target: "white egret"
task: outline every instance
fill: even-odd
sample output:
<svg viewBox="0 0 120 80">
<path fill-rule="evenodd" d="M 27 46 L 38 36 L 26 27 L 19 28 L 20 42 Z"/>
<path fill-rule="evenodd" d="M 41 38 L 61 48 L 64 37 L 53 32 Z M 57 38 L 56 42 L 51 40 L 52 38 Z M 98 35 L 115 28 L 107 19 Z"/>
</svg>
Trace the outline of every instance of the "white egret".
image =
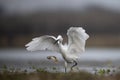
<svg viewBox="0 0 120 80">
<path fill-rule="evenodd" d="M 72 71 L 73 67 L 77 66 L 77 59 L 79 58 L 79 54 L 84 52 L 85 51 L 85 47 L 86 41 L 89 37 L 89 36 L 82 27 L 70 27 L 67 32 L 68 40 L 68 42 L 64 44 L 62 43 L 63 41 L 63 39 L 61 35 L 57 35 L 59 36 L 57 38 L 53 36 L 46 35 L 39 37 L 31 39 L 33 40 L 24 46 L 28 47 L 26 49 L 29 51 L 31 51 L 43 50 L 47 51 L 45 50 L 55 51 L 59 53 L 61 53 L 62 56 L 65 62 L 65 73 L 67 69 L 67 64 L 70 63 L 74 63 L 74 64 L 71 68 Z"/>
</svg>

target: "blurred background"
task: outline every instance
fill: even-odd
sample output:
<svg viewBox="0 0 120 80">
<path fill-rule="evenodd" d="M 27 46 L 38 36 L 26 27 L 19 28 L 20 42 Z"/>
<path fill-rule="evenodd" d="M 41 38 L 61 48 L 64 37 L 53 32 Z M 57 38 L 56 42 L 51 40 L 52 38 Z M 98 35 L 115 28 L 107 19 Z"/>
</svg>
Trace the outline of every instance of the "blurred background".
<svg viewBox="0 0 120 80">
<path fill-rule="evenodd" d="M 90 37 L 87 42 L 87 47 L 97 47 L 95 46 L 102 47 L 120 47 L 120 1 L 118 0 L 0 0 L 0 46 L 1 48 L 10 47 L 24 47 L 25 44 L 29 42 L 32 38 L 47 34 L 56 36 L 61 33 L 66 39 L 66 31 L 69 27 L 74 26 L 79 26 L 83 27 L 90 36 Z"/>
<path fill-rule="evenodd" d="M 49 68 L 47 69 L 53 71 L 53 67 L 54 67 L 59 71 L 64 71 L 64 63 L 63 59 L 60 54 L 51 52 L 41 52 L 43 51 L 30 52 L 25 49 L 25 44 L 26 44 L 32 40 L 32 38 L 37 37 L 44 35 L 51 35 L 56 36 L 60 34 L 64 37 L 64 41 L 67 41 L 67 37 L 66 33 L 68 28 L 73 26 L 76 27 L 83 27 L 90 36 L 90 37 L 87 41 L 85 54 L 81 54 L 80 58 L 78 62 L 79 69 L 84 69 L 90 72 L 95 72 L 95 68 L 106 68 L 104 69 L 110 68 L 112 71 L 115 67 L 116 71 L 120 71 L 120 38 L 120 0 L 0 0 L 0 72 L 5 70 L 7 66 L 10 68 L 16 68 L 16 72 L 21 70 L 30 72 L 31 71 L 35 70 L 36 69 L 30 67 L 43 68 Z M 49 60 L 45 57 L 53 55 L 57 57 L 60 63 L 56 64 L 50 60 Z"/>
</svg>

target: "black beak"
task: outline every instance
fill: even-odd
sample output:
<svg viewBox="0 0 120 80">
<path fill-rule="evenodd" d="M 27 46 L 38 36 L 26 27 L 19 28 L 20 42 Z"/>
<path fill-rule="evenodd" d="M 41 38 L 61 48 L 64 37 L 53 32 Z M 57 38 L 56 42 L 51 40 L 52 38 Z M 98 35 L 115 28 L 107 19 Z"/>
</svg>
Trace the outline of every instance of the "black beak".
<svg viewBox="0 0 120 80">
<path fill-rule="evenodd" d="M 56 44 L 57 44 L 58 40 L 57 40 L 53 43 Z"/>
</svg>

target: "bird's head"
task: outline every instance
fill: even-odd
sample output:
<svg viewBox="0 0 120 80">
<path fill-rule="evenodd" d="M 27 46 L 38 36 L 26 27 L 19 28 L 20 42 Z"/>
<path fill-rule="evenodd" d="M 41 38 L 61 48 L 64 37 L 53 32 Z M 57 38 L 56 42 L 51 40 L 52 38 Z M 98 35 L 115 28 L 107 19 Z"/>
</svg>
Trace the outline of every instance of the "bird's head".
<svg viewBox="0 0 120 80">
<path fill-rule="evenodd" d="M 62 43 L 63 39 L 61 35 L 57 35 L 59 36 L 57 38 L 58 42 Z"/>
</svg>

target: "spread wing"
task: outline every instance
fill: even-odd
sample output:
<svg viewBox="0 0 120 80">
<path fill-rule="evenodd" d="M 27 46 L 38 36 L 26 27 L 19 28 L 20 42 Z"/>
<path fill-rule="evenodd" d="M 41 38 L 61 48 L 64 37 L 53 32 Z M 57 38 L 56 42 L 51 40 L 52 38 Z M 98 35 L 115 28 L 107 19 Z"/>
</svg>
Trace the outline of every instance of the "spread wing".
<svg viewBox="0 0 120 80">
<path fill-rule="evenodd" d="M 81 53 L 85 51 L 85 45 L 86 41 L 89 37 L 89 36 L 82 27 L 70 27 L 72 28 L 68 29 L 67 36 L 68 34 L 68 50 L 71 55 L 72 56 L 76 56 L 77 57 L 79 52 L 80 53 Z"/>
<path fill-rule="evenodd" d="M 33 38 L 32 41 L 25 45 L 27 48 L 25 48 L 29 51 L 33 51 L 42 50 L 47 50 L 59 52 L 59 49 L 58 44 L 55 44 L 57 39 L 53 36 L 45 35 L 46 36 L 36 37 L 38 38 Z"/>
</svg>

